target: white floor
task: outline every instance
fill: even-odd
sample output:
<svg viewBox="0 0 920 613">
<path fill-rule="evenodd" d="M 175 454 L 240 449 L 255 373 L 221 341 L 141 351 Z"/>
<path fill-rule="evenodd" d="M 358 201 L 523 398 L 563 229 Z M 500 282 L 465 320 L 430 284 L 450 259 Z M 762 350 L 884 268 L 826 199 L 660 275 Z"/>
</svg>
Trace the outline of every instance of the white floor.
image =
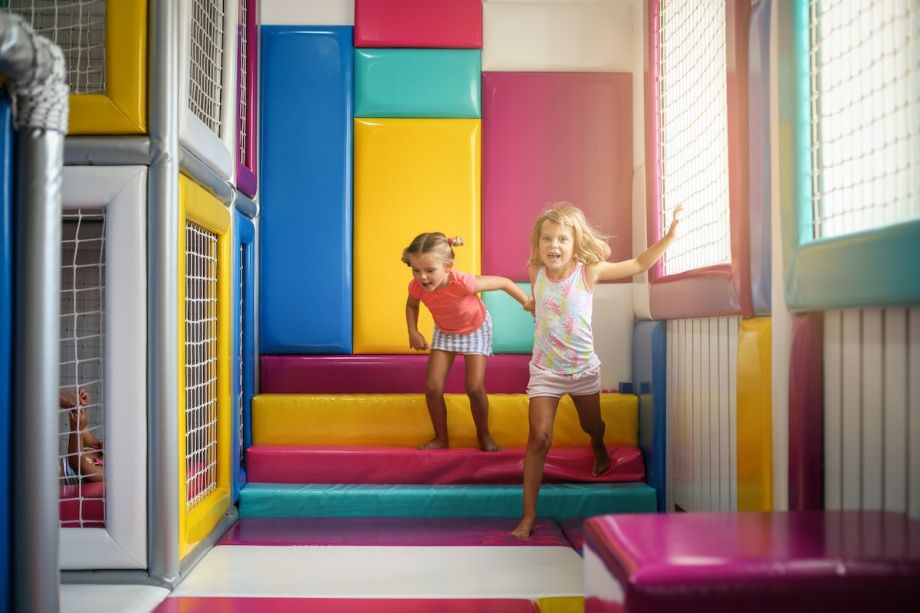
<svg viewBox="0 0 920 613">
<path fill-rule="evenodd" d="M 564 547 L 423 547 L 222 546 L 211 549 L 172 594 L 181 596 L 374 597 L 512 598 L 534 599 L 551 596 L 579 596 L 583 594 L 582 559 L 574 550 Z"/>
<path fill-rule="evenodd" d="M 169 589 L 150 586 L 118 585 L 60 585 L 60 613 L 147 613 L 151 611 L 169 594 Z"/>
</svg>

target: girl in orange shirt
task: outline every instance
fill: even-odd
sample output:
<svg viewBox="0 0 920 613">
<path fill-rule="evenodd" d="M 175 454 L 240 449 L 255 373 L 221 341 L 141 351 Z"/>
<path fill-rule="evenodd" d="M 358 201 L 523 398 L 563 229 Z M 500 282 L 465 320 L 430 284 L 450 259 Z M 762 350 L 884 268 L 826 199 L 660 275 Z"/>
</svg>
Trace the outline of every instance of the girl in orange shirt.
<svg viewBox="0 0 920 613">
<path fill-rule="evenodd" d="M 484 385 L 486 358 L 492 354 L 492 322 L 485 305 L 477 294 L 482 291 L 503 290 L 520 302 L 525 310 L 533 311 L 533 301 L 510 279 L 498 276 L 478 276 L 453 269 L 454 248 L 464 244 L 460 237 L 449 238 L 441 232 L 419 234 L 404 251 L 401 258 L 412 270 L 413 280 L 409 283 L 406 313 L 410 347 L 415 350 L 430 350 L 426 373 L 425 388 L 426 403 L 434 430 L 435 437 L 417 448 L 424 450 L 449 448 L 449 442 L 444 394 L 445 380 L 457 354 L 464 354 L 465 384 L 480 447 L 485 451 L 496 451 L 501 448 L 491 437 L 488 424 L 488 398 Z M 431 312 L 435 325 L 430 346 L 417 327 L 420 303 L 425 304 Z"/>
</svg>

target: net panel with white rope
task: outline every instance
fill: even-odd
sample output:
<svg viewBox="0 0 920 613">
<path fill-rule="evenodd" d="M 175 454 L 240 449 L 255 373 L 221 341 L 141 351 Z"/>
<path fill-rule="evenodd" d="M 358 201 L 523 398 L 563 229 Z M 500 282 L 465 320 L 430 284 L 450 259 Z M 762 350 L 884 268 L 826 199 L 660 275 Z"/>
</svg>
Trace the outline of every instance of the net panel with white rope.
<svg viewBox="0 0 920 613">
<path fill-rule="evenodd" d="M 662 227 L 666 229 L 675 206 L 684 205 L 681 225 L 681 240 L 673 244 L 663 257 L 664 274 L 668 275 L 730 262 L 730 247 L 726 67 L 726 23 L 724 0 L 662 0 L 660 6 L 660 59 L 658 115 L 660 130 L 660 159 Z"/>
<path fill-rule="evenodd" d="M 191 35 L 189 66 L 189 110 L 217 136 L 221 136 L 221 102 L 224 44 L 224 0 L 192 0 Z"/>
<path fill-rule="evenodd" d="M 247 26 L 248 10 L 248 0 L 240 0 L 239 7 L 240 48 L 239 63 L 240 76 L 239 85 L 239 121 L 240 125 L 239 142 L 239 163 L 244 167 L 249 166 L 248 137 L 249 129 L 247 112 L 249 91 L 248 84 L 248 68 L 247 64 L 248 54 L 249 34 Z"/>
<path fill-rule="evenodd" d="M 197 224 L 187 221 L 186 228 L 185 366 L 186 378 L 185 388 L 186 402 L 185 412 L 186 432 L 186 509 L 190 510 L 217 487 L 218 423 L 218 262 L 217 258 L 218 236 Z"/>
<path fill-rule="evenodd" d="M 246 286 L 245 245 L 241 244 L 239 249 L 239 324 L 238 353 L 237 357 L 238 363 L 238 385 L 237 402 L 238 424 L 239 456 L 238 460 L 241 467 L 245 463 L 244 432 L 244 369 L 246 320 L 245 315 L 246 311 L 245 294 Z"/>
<path fill-rule="evenodd" d="M 62 227 L 60 385 L 62 389 L 62 405 L 59 410 L 59 459 L 62 501 L 78 508 L 77 517 L 61 518 L 68 527 L 99 526 L 100 521 L 104 522 L 104 507 L 97 496 L 89 503 L 83 498 L 84 488 L 76 486 L 101 479 L 104 455 L 105 381 L 105 209 L 76 209 L 64 211 Z M 94 505 L 92 516 L 84 512 L 88 503 Z M 80 399 L 80 389 L 86 393 L 85 399 Z"/>
<path fill-rule="evenodd" d="M 920 4 L 915 0 L 881 0 L 874 2 L 811 0 L 810 5 L 813 238 L 828 238 L 895 224 L 920 218 L 920 48 Z"/>
<path fill-rule="evenodd" d="M 101 94 L 106 92 L 105 41 L 106 0 L 9 0 L 8 10 L 23 17 L 32 27 L 35 32 L 44 36 L 60 47 L 65 57 L 67 69 L 67 81 L 73 94 Z"/>
</svg>

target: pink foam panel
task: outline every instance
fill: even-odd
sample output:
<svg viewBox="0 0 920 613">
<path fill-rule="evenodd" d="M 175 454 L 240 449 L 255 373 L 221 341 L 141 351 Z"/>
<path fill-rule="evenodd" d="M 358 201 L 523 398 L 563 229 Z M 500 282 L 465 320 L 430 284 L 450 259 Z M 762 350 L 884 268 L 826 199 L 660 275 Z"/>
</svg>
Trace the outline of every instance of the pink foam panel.
<svg viewBox="0 0 920 613">
<path fill-rule="evenodd" d="M 365 613 L 370 610 L 379 613 L 429 613 L 434 610 L 440 613 L 537 613 L 536 604 L 527 599 L 484 599 L 370 598 L 349 598 L 233 597 L 178 596 L 165 598 L 153 613 L 210 613 L 231 611 L 235 613 L 261 613 L 265 611 L 276 613 L 299 613 L 305 611 L 321 611 L 325 613 Z"/>
<path fill-rule="evenodd" d="M 351 355 L 295 356 L 285 355 L 261 356 L 261 393 L 307 393 L 312 394 L 343 393 L 423 393 L 428 354 L 412 355 Z M 528 365 L 531 355 L 502 354 L 488 358 L 485 381 L 486 389 L 489 393 L 524 393 L 529 379 Z M 449 373 L 445 391 L 449 393 L 464 393 L 464 361 L 458 357 Z"/>
<path fill-rule="evenodd" d="M 402 447 L 330 446 L 267 446 L 252 446 L 247 451 L 248 480 L 252 482 L 279 483 L 378 484 L 520 484 L 523 467 L 524 448 L 509 448 L 489 453 L 471 448 L 425 451 Z M 543 479 L 544 483 L 591 482 L 636 482 L 644 479 L 644 466 L 640 449 L 628 446 L 608 446 L 612 468 L 597 478 L 591 475 L 592 453 L 590 447 L 563 447 L 551 449 L 546 458 Z"/>
<path fill-rule="evenodd" d="M 611 237 L 612 260 L 633 258 L 631 229 L 633 148 L 632 109 L 632 75 L 625 73 L 539 73 L 485 72 L 483 76 L 482 215 L 483 232 L 482 274 L 502 275 L 517 281 L 528 281 L 527 263 L 532 223 L 547 204 L 568 200 L 584 211 L 590 223 Z"/>
<path fill-rule="evenodd" d="M 538 519 L 532 538 L 525 540 L 509 536 L 517 523 L 517 518 L 407 518 L 397 517 L 377 518 L 339 517 L 317 518 L 284 517 L 280 518 L 242 518 L 221 538 L 218 545 L 283 546 L 394 546 L 398 547 L 423 546 L 571 546 L 559 525 L 548 519 Z M 581 519 L 570 522 L 581 523 Z"/>
<path fill-rule="evenodd" d="M 482 48 L 482 9 L 480 0 L 372 0 L 355 0 L 354 47 L 359 48 L 388 48 L 392 47 L 413 48 Z"/>
</svg>

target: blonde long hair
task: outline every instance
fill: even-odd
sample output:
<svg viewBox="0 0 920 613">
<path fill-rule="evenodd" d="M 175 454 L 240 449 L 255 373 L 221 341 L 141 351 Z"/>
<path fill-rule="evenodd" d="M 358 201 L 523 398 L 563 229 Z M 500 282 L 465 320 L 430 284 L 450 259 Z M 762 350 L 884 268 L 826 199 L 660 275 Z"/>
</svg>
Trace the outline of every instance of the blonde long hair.
<svg viewBox="0 0 920 613">
<path fill-rule="evenodd" d="M 589 225 L 582 211 L 568 202 L 557 202 L 546 208 L 535 221 L 532 231 L 529 265 L 536 266 L 541 264 L 539 253 L 539 242 L 543 223 L 548 221 L 573 229 L 573 256 L 575 260 L 588 265 L 605 261 L 610 257 L 611 250 L 606 241 L 609 237 L 602 234 L 597 230 Z"/>
</svg>

